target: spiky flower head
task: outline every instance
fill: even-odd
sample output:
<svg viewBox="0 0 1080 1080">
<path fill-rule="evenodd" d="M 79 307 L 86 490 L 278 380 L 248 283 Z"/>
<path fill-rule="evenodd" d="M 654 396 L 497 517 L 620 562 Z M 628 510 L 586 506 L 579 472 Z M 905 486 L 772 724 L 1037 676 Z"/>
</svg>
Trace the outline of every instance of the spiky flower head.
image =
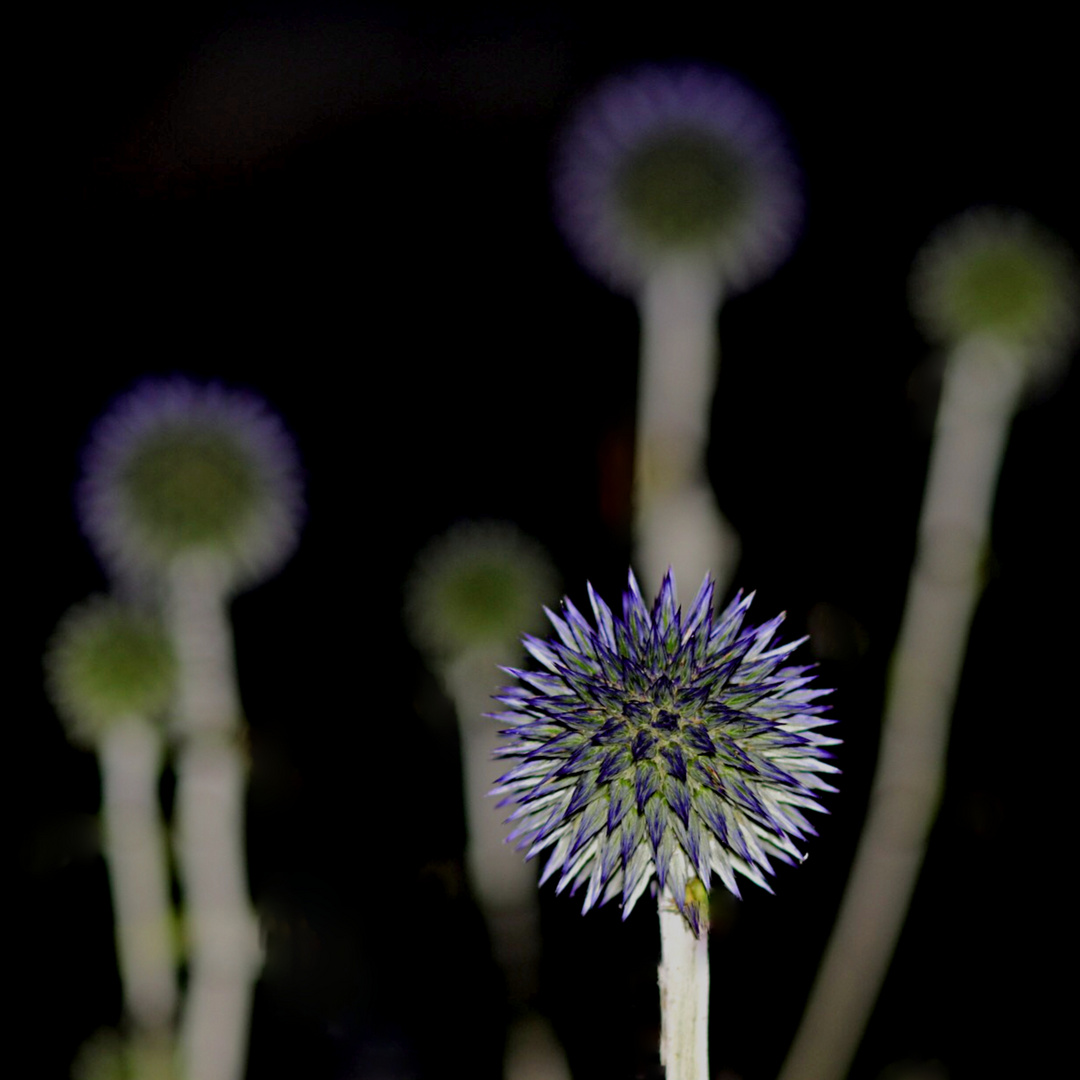
<svg viewBox="0 0 1080 1080">
<path fill-rule="evenodd" d="M 58 624 L 45 655 L 46 688 L 73 741 L 92 747 L 110 724 L 135 717 L 148 721 L 157 718 L 169 703 L 175 680 L 175 659 L 164 629 L 156 619 L 113 598 L 96 597 L 71 609 Z"/>
<path fill-rule="evenodd" d="M 650 614 L 632 572 L 619 619 L 589 586 L 595 629 L 566 598 L 563 617 L 547 612 L 558 636 L 546 642 L 527 635 L 523 644 L 546 671 L 509 671 L 525 685 L 510 687 L 497 697 L 509 710 L 494 716 L 508 725 L 498 757 L 523 759 L 499 780 L 500 806 L 513 804 L 511 837 L 529 858 L 551 847 L 541 883 L 559 871 L 558 891 L 585 887 L 584 910 L 621 894 L 624 919 L 655 875 L 659 888 L 668 892 L 697 935 L 707 923 L 708 893 L 714 873 L 737 896 L 736 872 L 769 890 L 764 874 L 773 873 L 770 859 L 802 861 L 796 843 L 815 831 L 801 811 L 820 810 L 816 792 L 834 790 L 820 774 L 836 772 L 826 748 L 838 741 L 815 730 L 830 723 L 815 700 L 830 691 L 812 688 L 808 667 L 784 664 L 799 642 L 773 644 L 783 614 L 756 628 L 744 622 L 752 597 L 739 595 L 717 618 L 712 611 L 714 584 L 707 576 L 689 613 L 683 618 L 670 569 Z"/>
<path fill-rule="evenodd" d="M 929 338 L 951 345 L 980 334 L 1004 343 L 1028 368 L 1052 368 L 1076 336 L 1080 304 L 1080 275 L 1073 255 L 1062 241 L 1024 213 L 986 206 L 964 213 L 940 227 L 917 256 L 911 278 L 911 304 Z"/>
<path fill-rule="evenodd" d="M 101 558 L 114 570 L 143 572 L 164 570 L 178 556 L 206 553 L 227 566 L 235 584 L 251 583 L 278 569 L 296 546 L 302 509 L 300 472 L 295 447 L 279 418 L 255 395 L 176 378 L 145 381 L 118 400 L 93 429 L 84 459 L 84 477 L 77 495 L 84 529 Z"/>
<path fill-rule="evenodd" d="M 771 273 L 789 254 L 801 225 L 802 207 L 799 173 L 788 150 L 786 137 L 772 109 L 756 94 L 727 72 L 700 67 L 648 67 L 608 79 L 583 103 L 567 128 L 555 162 L 554 191 L 556 216 L 572 248 L 589 269 L 620 291 L 636 292 L 652 271 L 672 257 L 693 259 L 717 275 L 720 285 L 730 290 L 743 289 Z"/>
<path fill-rule="evenodd" d="M 508 522 L 461 522 L 422 551 L 406 584 L 405 611 L 408 628 L 417 647 L 439 662 L 454 658 L 472 648 L 515 648 L 523 626 L 532 626 L 543 603 L 556 595 L 557 581 L 554 569 L 543 547 Z"/>
</svg>

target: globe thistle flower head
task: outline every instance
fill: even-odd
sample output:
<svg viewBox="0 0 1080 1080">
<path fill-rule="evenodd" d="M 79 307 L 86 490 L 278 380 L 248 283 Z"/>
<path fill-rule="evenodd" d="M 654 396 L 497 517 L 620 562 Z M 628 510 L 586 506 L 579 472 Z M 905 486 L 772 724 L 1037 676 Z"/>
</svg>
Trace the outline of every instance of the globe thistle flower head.
<svg viewBox="0 0 1080 1080">
<path fill-rule="evenodd" d="M 85 532 L 102 559 L 114 569 L 157 573 L 179 556 L 208 554 L 228 565 L 234 584 L 250 583 L 275 571 L 295 548 L 302 511 L 300 472 L 294 444 L 278 418 L 254 395 L 177 378 L 146 381 L 118 400 L 91 432 L 78 499 Z"/>
<path fill-rule="evenodd" d="M 151 617 L 112 598 L 98 597 L 71 609 L 60 622 L 48 646 L 45 659 L 46 688 L 73 741 L 92 747 L 109 724 L 131 717 L 154 719 L 168 706 L 175 682 L 175 659 L 162 626 Z"/>
<path fill-rule="evenodd" d="M 835 790 L 822 776 L 836 771 L 827 747 L 838 742 L 816 730 L 831 723 L 816 700 L 830 691 L 811 687 L 810 667 L 785 664 L 800 642 L 773 643 L 783 615 L 755 628 L 744 621 L 753 596 L 740 595 L 717 617 L 712 610 L 714 584 L 708 576 L 686 616 L 677 605 L 673 574 L 668 570 L 651 613 L 631 572 L 620 619 L 588 586 L 595 627 L 566 599 L 563 617 L 547 612 L 558 636 L 547 641 L 526 635 L 524 645 L 545 670 L 538 672 L 505 669 L 521 681 L 496 697 L 508 710 L 493 716 L 508 725 L 498 757 L 521 759 L 499 782 L 500 806 L 514 806 L 510 837 L 530 857 L 551 848 L 540 883 L 559 873 L 557 890 L 585 888 L 584 911 L 621 895 L 624 919 L 652 879 L 668 892 L 697 935 L 707 922 L 708 892 L 714 875 L 738 897 L 737 873 L 767 889 L 772 859 L 802 861 L 797 843 L 815 831 L 801 811 L 821 810 L 816 793 Z"/>
<path fill-rule="evenodd" d="M 405 614 L 410 634 L 419 649 L 440 661 L 450 659 L 472 648 L 515 649 L 522 626 L 533 625 L 542 604 L 556 594 L 557 580 L 551 562 L 541 546 L 507 522 L 463 522 L 430 544 L 420 555 L 406 585 Z"/>
<path fill-rule="evenodd" d="M 648 67 L 608 80 L 583 103 L 563 137 L 555 163 L 554 191 L 556 217 L 573 250 L 589 269 L 619 291 L 635 292 L 653 270 L 671 257 L 695 259 L 730 290 L 743 289 L 772 272 L 789 254 L 801 225 L 802 203 L 798 170 L 788 152 L 784 134 L 770 107 L 730 74 L 701 67 Z"/>
<path fill-rule="evenodd" d="M 1030 367 L 1051 368 L 1075 338 L 1080 300 L 1080 275 L 1071 252 L 1059 239 L 1023 213 L 986 207 L 964 213 L 939 229 L 919 253 L 911 276 L 911 306 L 929 338 L 951 345 L 976 335 L 988 336 L 1010 347 Z"/>
</svg>

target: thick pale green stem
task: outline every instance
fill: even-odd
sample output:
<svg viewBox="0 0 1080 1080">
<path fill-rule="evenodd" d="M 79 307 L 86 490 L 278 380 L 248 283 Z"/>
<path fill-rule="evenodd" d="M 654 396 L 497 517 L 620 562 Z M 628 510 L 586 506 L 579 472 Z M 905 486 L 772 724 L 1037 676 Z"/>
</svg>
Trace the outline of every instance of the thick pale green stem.
<svg viewBox="0 0 1080 1080">
<path fill-rule="evenodd" d="M 678 579 L 696 588 L 708 571 L 714 575 L 720 595 L 726 590 L 738 560 L 738 536 L 720 513 L 706 473 L 706 454 L 719 355 L 715 323 L 721 294 L 713 273 L 690 260 L 672 260 L 653 272 L 640 294 L 641 346 L 635 486 L 635 560 L 646 594 L 656 590 L 669 564 Z"/>
<path fill-rule="evenodd" d="M 132 717 L 110 724 L 98 746 L 102 781 L 102 811 L 105 855 L 113 898 L 118 956 L 126 1012 L 138 1031 L 154 1034 L 167 1031 L 173 1019 L 178 995 L 172 944 L 166 847 L 158 797 L 158 783 L 163 755 L 163 735 L 142 717 Z"/>
<path fill-rule="evenodd" d="M 247 767 L 239 746 L 240 708 L 236 685 L 231 628 L 228 622 L 225 569 L 211 559 L 178 561 L 171 574 L 167 615 L 179 663 L 180 682 L 176 729 L 181 745 L 177 760 L 177 852 L 184 894 L 190 949 L 190 977 L 181 1030 L 181 1053 L 188 1080 L 241 1080 L 245 1072 L 253 985 L 261 965 L 257 925 L 248 894 L 244 845 L 244 798 Z"/>
<path fill-rule="evenodd" d="M 709 966 L 707 929 L 703 929 L 701 938 L 696 937 L 666 890 L 659 902 L 661 957 L 659 972 L 661 1012 L 661 1032 L 660 1055 L 667 1080 L 708 1080 Z"/>
<path fill-rule="evenodd" d="M 892 662 L 880 752 L 868 815 L 838 918 L 796 1039 L 780 1080 L 839 1080 L 846 1075 L 881 986 L 910 901 L 940 797 L 949 724 L 971 619 L 981 586 L 980 574 L 997 476 L 1021 387 L 1020 364 L 993 342 L 970 341 L 954 353 L 946 369 L 919 532 L 919 543 L 900 632 Z"/>
</svg>

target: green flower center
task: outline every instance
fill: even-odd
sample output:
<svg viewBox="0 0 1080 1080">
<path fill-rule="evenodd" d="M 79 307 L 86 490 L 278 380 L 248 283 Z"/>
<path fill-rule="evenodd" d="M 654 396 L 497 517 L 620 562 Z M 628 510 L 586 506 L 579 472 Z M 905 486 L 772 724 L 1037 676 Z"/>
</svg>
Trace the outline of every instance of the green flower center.
<svg viewBox="0 0 1080 1080">
<path fill-rule="evenodd" d="M 164 638 L 148 625 L 116 615 L 100 622 L 71 658 L 73 690 L 81 692 L 89 705 L 102 714 L 114 716 L 154 711 L 167 700 L 173 674 L 171 653 Z"/>
<path fill-rule="evenodd" d="M 445 611 L 455 636 L 465 643 L 513 638 L 523 617 L 522 598 L 527 591 L 517 570 L 509 565 L 486 563 L 460 569 L 445 581 L 439 606 Z"/>
<path fill-rule="evenodd" d="M 261 494 L 257 472 L 248 456 L 227 433 L 183 428 L 159 433 L 148 439 L 133 458 L 126 477 L 126 487 L 137 518 L 154 539 L 172 552 L 202 546 L 228 546 L 244 527 Z"/>
<path fill-rule="evenodd" d="M 969 257 L 959 270 L 952 285 L 952 304 L 960 330 L 964 333 L 990 330 L 1012 336 L 1025 336 L 1043 329 L 1047 314 L 1048 300 L 1054 289 L 1054 276 L 1051 268 L 1028 252 L 1016 247 L 1001 246 L 989 248 Z"/>
<path fill-rule="evenodd" d="M 93 742 L 108 724 L 125 717 L 151 718 L 166 706 L 173 688 L 175 670 L 172 650 L 159 624 L 110 600 L 72 609 L 58 627 L 46 658 L 47 682 L 58 711 L 70 723 L 73 736 L 80 742 Z"/>
<path fill-rule="evenodd" d="M 683 247 L 705 242 L 726 231 L 744 209 L 748 193 L 745 164 L 717 139 L 691 130 L 659 136 L 648 142 L 629 157 L 614 181 L 616 197 L 625 215 L 645 240 L 659 246 Z"/>
</svg>

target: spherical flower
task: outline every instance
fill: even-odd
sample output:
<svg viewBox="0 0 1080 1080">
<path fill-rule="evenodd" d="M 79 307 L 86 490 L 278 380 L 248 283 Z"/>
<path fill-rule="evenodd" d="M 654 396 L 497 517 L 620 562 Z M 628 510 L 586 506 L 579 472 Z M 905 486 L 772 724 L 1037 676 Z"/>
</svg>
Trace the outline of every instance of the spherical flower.
<svg viewBox="0 0 1080 1080">
<path fill-rule="evenodd" d="M 1056 237 L 1023 213 L 985 206 L 965 213 L 945 224 L 929 240 L 916 259 L 911 278 L 911 303 L 929 338 L 951 345 L 975 335 L 990 336 L 1010 347 L 1024 363 L 1040 367 L 1053 366 L 1075 337 L 1080 306 L 1080 278 L 1072 252 Z"/>
<path fill-rule="evenodd" d="M 558 891 L 585 886 L 584 911 L 621 893 L 624 919 L 655 874 L 660 889 L 668 891 L 696 934 L 707 924 L 708 895 L 713 873 L 737 896 L 736 871 L 767 889 L 772 856 L 789 863 L 803 859 L 795 843 L 814 830 L 801 811 L 821 809 L 815 792 L 835 790 L 820 775 L 836 772 L 826 747 L 838 741 L 814 730 L 830 723 L 815 700 L 830 691 L 810 687 L 809 667 L 784 665 L 799 642 L 773 644 L 783 614 L 759 627 L 743 625 L 752 597 L 739 595 L 718 618 L 712 614 L 714 584 L 708 576 L 686 618 L 677 606 L 673 576 L 668 571 L 650 615 L 632 572 L 620 620 L 589 586 L 595 629 L 567 598 L 564 619 L 547 612 L 558 636 L 546 642 L 527 635 L 523 644 L 546 671 L 507 670 L 524 684 L 506 689 L 496 698 L 509 708 L 494 717 L 510 725 L 497 756 L 522 760 L 499 780 L 500 806 L 515 804 L 510 837 L 530 857 L 551 847 L 541 884 L 559 870 Z"/>
<path fill-rule="evenodd" d="M 716 273 L 726 289 L 742 289 L 769 274 L 786 258 L 794 244 L 803 217 L 799 173 L 789 153 L 780 123 L 768 105 L 730 74 L 701 67 L 648 67 L 607 80 L 582 104 L 563 137 L 555 162 L 554 189 L 556 216 L 572 248 L 586 266 L 616 289 L 634 293 L 657 266 L 674 256 L 695 259 Z"/>
<path fill-rule="evenodd" d="M 541 546 L 507 522 L 462 522 L 434 541 L 421 553 L 406 585 L 405 616 L 412 638 L 420 649 L 441 662 L 476 647 L 515 648 L 522 626 L 531 626 L 542 603 L 556 595 L 557 581 L 553 565 Z"/>
<path fill-rule="evenodd" d="M 166 708 L 173 692 L 176 670 L 173 653 L 162 626 L 153 618 L 112 598 L 98 597 L 72 608 L 61 620 L 48 646 L 45 659 L 46 689 L 73 740 L 92 747 L 106 728 L 117 721 L 131 718 L 154 719 Z"/>
<path fill-rule="evenodd" d="M 210 554 L 227 565 L 236 584 L 252 582 L 278 569 L 296 546 L 302 509 L 300 472 L 295 447 L 280 420 L 254 395 L 176 378 L 146 381 L 118 400 L 94 428 L 84 457 L 84 477 L 77 494 L 83 525 L 92 544 L 106 563 L 117 570 L 160 571 L 182 554 Z"/>
</svg>

